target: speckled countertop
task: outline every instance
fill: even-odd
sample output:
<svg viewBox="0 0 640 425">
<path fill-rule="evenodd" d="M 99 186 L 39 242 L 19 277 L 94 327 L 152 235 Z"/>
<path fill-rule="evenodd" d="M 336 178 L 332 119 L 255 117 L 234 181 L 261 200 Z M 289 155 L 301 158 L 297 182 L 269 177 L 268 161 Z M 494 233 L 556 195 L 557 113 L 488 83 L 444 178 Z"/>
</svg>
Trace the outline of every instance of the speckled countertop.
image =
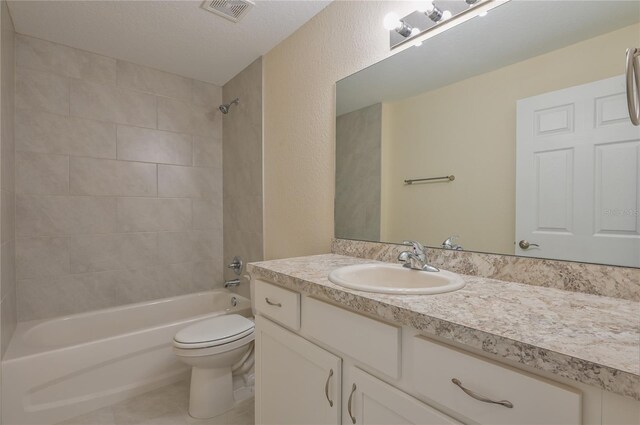
<svg viewBox="0 0 640 425">
<path fill-rule="evenodd" d="M 327 277 L 333 269 L 348 265 L 376 262 L 371 260 L 332 254 L 320 255 L 252 263 L 248 269 L 253 278 L 261 278 L 305 294 L 337 303 L 353 310 L 412 327 L 427 335 L 436 335 L 483 351 L 493 355 L 640 400 L 640 303 L 606 297 L 464 275 L 466 286 L 459 291 L 435 295 L 395 295 L 361 292 L 340 287 L 330 282 Z"/>
</svg>

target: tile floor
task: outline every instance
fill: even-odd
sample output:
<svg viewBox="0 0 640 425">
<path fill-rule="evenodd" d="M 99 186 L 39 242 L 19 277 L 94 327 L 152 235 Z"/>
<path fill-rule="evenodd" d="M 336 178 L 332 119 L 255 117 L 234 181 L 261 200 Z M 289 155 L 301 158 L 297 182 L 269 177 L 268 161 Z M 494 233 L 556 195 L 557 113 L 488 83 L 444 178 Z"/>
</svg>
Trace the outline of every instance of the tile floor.
<svg viewBox="0 0 640 425">
<path fill-rule="evenodd" d="M 63 422 L 58 425 L 251 425 L 255 424 L 253 398 L 243 401 L 231 411 L 210 420 L 195 420 L 187 415 L 188 405 L 189 381 L 185 380 L 138 396 L 124 401 Z"/>
</svg>

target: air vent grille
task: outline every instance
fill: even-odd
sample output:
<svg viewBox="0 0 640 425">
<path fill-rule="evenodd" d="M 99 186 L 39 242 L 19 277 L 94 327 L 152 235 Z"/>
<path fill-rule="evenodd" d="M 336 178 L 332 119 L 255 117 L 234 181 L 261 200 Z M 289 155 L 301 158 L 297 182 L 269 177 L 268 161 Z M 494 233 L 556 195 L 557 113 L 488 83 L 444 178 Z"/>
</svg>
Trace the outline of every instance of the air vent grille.
<svg viewBox="0 0 640 425">
<path fill-rule="evenodd" d="M 255 5 L 253 1 L 247 0 L 205 0 L 202 5 L 202 8 L 234 22 L 239 22 L 248 12 Z"/>
</svg>

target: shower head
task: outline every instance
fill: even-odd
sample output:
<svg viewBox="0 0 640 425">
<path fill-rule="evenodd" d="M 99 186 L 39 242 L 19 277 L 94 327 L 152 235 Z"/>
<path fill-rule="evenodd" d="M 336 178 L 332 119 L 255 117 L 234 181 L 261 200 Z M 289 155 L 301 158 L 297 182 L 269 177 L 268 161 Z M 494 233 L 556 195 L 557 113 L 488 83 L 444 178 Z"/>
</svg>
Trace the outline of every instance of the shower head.
<svg viewBox="0 0 640 425">
<path fill-rule="evenodd" d="M 227 114 L 229 112 L 231 105 L 235 104 L 238 105 L 239 103 L 239 98 L 235 98 L 234 100 L 229 103 L 220 105 L 219 108 L 219 109 L 223 114 Z"/>
</svg>

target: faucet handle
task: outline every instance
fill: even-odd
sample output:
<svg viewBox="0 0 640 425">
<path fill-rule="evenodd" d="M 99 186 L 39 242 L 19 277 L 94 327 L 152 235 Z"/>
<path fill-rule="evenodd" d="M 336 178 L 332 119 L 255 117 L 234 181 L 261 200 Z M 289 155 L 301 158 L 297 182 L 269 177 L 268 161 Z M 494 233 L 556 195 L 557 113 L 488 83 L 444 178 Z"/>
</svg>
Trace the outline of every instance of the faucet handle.
<svg viewBox="0 0 640 425">
<path fill-rule="evenodd" d="M 414 254 L 424 254 L 426 251 L 425 247 L 419 242 L 411 240 L 405 240 L 404 239 L 403 244 L 408 246 L 412 246 Z"/>
</svg>

